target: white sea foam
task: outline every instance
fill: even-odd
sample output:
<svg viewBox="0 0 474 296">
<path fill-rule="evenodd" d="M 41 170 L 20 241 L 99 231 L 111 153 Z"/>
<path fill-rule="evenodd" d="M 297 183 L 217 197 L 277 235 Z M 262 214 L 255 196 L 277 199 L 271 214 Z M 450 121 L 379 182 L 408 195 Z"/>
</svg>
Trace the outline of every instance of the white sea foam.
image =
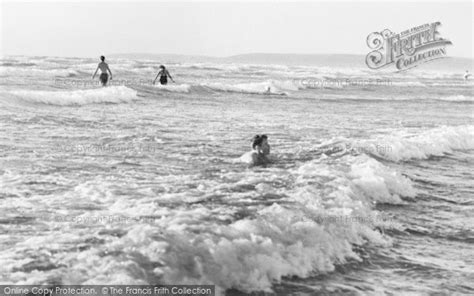
<svg viewBox="0 0 474 296">
<path fill-rule="evenodd" d="M 423 87 L 427 87 L 429 86 L 424 83 L 419 81 L 391 81 L 390 84 L 394 86 L 401 86 L 410 87 L 414 86 Z"/>
<path fill-rule="evenodd" d="M 182 116 L 176 117 L 176 109 L 137 103 L 133 108 L 124 108 L 123 123 L 133 122 L 134 129 L 117 128 L 99 131 L 109 140 L 141 144 L 129 139 L 164 137 L 152 154 L 143 156 L 109 153 L 103 156 L 60 154 L 55 150 L 43 150 L 38 143 L 56 145 L 58 138 L 78 146 L 81 141 L 96 142 L 97 134 L 91 134 L 90 127 L 72 126 L 77 130 L 71 138 L 47 125 L 43 127 L 26 125 L 15 114 L 4 116 L 6 128 L 30 139 L 22 144 L 14 143 L 6 151 L 13 151 L 17 158 L 2 162 L 0 173 L 0 194 L 7 198 L 0 206 L 7 232 L 12 233 L 20 226 L 30 231 L 2 237 L 6 243 L 0 254 L 0 273 L 6 275 L 8 281 L 17 284 L 35 284 L 57 282 L 73 284 L 216 284 L 218 289 L 235 288 L 247 292 L 261 290 L 268 291 L 285 276 L 305 277 L 333 271 L 337 265 L 360 259 L 355 246 L 390 244 L 390 238 L 373 229 L 394 227 L 372 206 L 377 203 L 401 204 L 405 197 L 415 198 L 417 192 L 409 178 L 366 154 L 377 153 L 377 145 L 395 147 L 379 157 L 396 160 L 428 157 L 472 148 L 473 126 L 447 127 L 410 133 L 398 131 L 378 138 L 360 140 L 356 135 L 368 133 L 364 128 L 351 139 L 342 138 L 341 143 L 352 143 L 361 149 L 372 146 L 376 152 L 350 155 L 347 151 L 310 160 L 301 160 L 295 151 L 304 150 L 314 139 L 298 140 L 314 130 L 314 117 L 285 112 L 288 99 L 280 107 L 277 100 L 272 100 L 276 108 L 261 108 L 255 120 L 248 120 L 254 107 L 242 108 L 236 103 L 231 112 L 238 117 L 195 121 L 196 117 L 206 118 L 221 111 L 223 105 L 210 110 L 201 110 L 182 101 Z M 80 104 L 129 101 L 136 99 L 136 91 L 125 87 L 110 87 L 81 91 L 4 91 L 1 95 L 30 102 L 52 104 Z M 249 169 L 227 163 L 225 159 L 239 153 L 230 144 L 241 140 L 240 135 L 256 129 L 256 121 L 259 128 L 272 127 L 275 151 L 284 155 L 284 161 L 265 168 Z M 302 89 L 297 85 L 286 86 L 276 79 L 260 83 L 227 84 L 214 90 L 247 93 L 273 91 L 292 91 Z M 324 124 L 330 134 L 340 134 L 346 117 L 340 117 L 336 111 Z M 218 162 L 207 162 L 205 153 L 192 154 L 194 146 L 204 139 L 212 139 L 206 148 Z M 321 109 L 317 115 L 321 120 L 335 108 L 343 108 L 346 104 L 330 105 L 330 109 Z M 200 85 L 192 85 L 189 89 L 169 84 L 176 92 L 200 90 Z M 272 123 L 275 118 L 282 120 L 279 110 L 289 116 L 277 127 Z M 376 130 L 387 127 L 375 124 L 368 127 Z M 78 112 L 90 113 L 89 107 L 81 107 Z M 57 169 L 55 160 L 60 160 L 64 167 Z M 355 113 L 355 125 L 363 120 Z M 285 145 L 288 134 L 295 138 Z M 379 106 L 366 104 L 368 111 Z M 363 121 L 367 121 L 369 112 L 364 112 Z M 22 156 L 26 164 L 18 165 Z"/>
<path fill-rule="evenodd" d="M 474 101 L 474 96 L 455 95 L 451 96 L 439 97 L 438 100 L 450 101 L 465 102 L 470 102 Z"/>
<path fill-rule="evenodd" d="M 347 100 L 363 100 L 386 101 L 413 101 L 434 100 L 456 102 L 470 102 L 474 101 L 474 97 L 470 96 L 459 95 L 447 96 L 436 97 L 426 98 L 403 96 L 384 96 L 378 95 L 376 96 L 372 94 L 357 95 L 349 94 L 341 94 L 333 93 L 335 94 L 325 95 L 323 99 L 331 99 L 338 100 L 336 99 Z"/>
<path fill-rule="evenodd" d="M 292 204 L 285 206 L 275 204 L 259 211 L 255 218 L 247 218 L 236 221 L 227 226 L 213 226 L 213 231 L 198 222 L 213 214 L 203 208 L 181 214 L 175 213 L 159 221 L 161 230 L 165 232 L 172 231 L 172 236 L 162 236 L 165 240 L 154 240 L 157 229 L 136 228 L 116 245 L 117 250 L 138 247 L 148 258 L 166 262 L 166 268 L 160 268 L 154 271 L 163 276 L 166 283 L 176 282 L 193 283 L 211 282 L 222 288 L 237 288 L 244 291 L 269 290 L 274 282 L 280 281 L 283 276 L 307 277 L 315 271 L 322 273 L 333 271 L 336 265 L 351 260 L 360 260 L 357 254 L 352 251 L 352 245 L 360 245 L 369 242 L 376 244 L 385 244 L 389 242 L 379 233 L 372 230 L 373 225 L 385 225 L 385 221 L 377 220 L 377 214 L 371 210 L 371 203 L 376 202 L 401 203 L 401 196 L 413 197 L 416 193 L 409 180 L 398 173 L 365 156 L 354 157 L 348 156 L 339 163 L 350 170 L 346 173 L 333 166 L 317 160 L 304 164 L 293 172 L 296 179 L 296 189 L 289 193 Z M 246 184 L 260 184 L 259 178 L 251 181 L 251 176 L 247 176 Z M 193 238 L 192 230 L 200 229 L 201 239 Z M 270 190 L 268 185 L 259 187 L 266 191 Z"/>
<path fill-rule="evenodd" d="M 405 74 L 403 75 L 417 77 L 421 77 L 431 79 L 442 79 L 457 78 L 461 78 L 462 80 L 462 73 L 451 72 L 436 70 L 437 71 L 422 70 L 418 68 L 410 69 L 410 70 L 403 73 Z"/>
<path fill-rule="evenodd" d="M 255 211 L 253 215 L 237 219 L 233 218 L 234 210 L 230 204 L 214 210 L 201 206 L 169 208 L 161 206 L 154 206 L 157 201 L 166 202 L 161 196 L 158 200 L 153 192 L 140 192 L 152 198 L 128 196 L 117 198 L 112 194 L 113 182 L 101 179 L 77 185 L 72 192 L 65 193 L 71 203 L 80 205 L 101 204 L 108 205 L 100 210 L 84 212 L 73 220 L 55 220 L 51 226 L 62 234 L 34 236 L 17 244 L 16 250 L 1 252 L 5 270 L 21 270 L 25 263 L 14 259 L 24 251 L 39 244 L 51 250 L 70 244 L 82 245 L 88 240 L 103 242 L 80 252 L 68 252 L 58 249 L 53 260 L 68 265 L 67 278 L 86 284 L 147 284 L 151 281 L 159 281 L 164 284 L 180 283 L 185 284 L 213 283 L 220 289 L 236 288 L 247 292 L 261 290 L 269 291 L 275 282 L 280 282 L 285 275 L 302 277 L 334 271 L 336 265 L 345 263 L 349 260 L 362 260 L 353 250 L 353 245 L 386 245 L 390 242 L 388 238 L 373 230 L 374 226 L 388 226 L 387 222 L 382 220 L 372 208 L 374 202 L 401 203 L 400 196 L 414 196 L 414 191 L 409 180 L 367 156 L 347 156 L 332 164 L 330 159 L 319 159 L 305 163 L 288 173 L 296 180 L 294 188 L 280 189 L 273 188 L 268 181 L 275 177 L 275 172 L 269 171 L 266 178 L 255 172 L 240 173 L 227 173 L 226 178 L 239 178 L 240 185 L 255 186 L 257 195 L 268 193 L 285 193 L 288 197 L 284 203 L 270 205 Z M 44 279 L 40 276 L 27 273 L 14 272 L 16 282 L 35 283 Z M 226 190 L 224 186 L 216 187 L 203 181 L 198 191 L 215 190 L 208 193 Z M 97 227 L 101 232 L 82 233 L 84 225 Z M 66 199 L 58 195 L 50 200 L 41 200 L 54 204 Z M 135 219 L 141 216 L 156 217 L 149 222 Z M 119 221 L 108 221 L 109 217 L 124 217 Z M 231 219 L 232 223 L 220 223 L 215 221 Z M 238 199 L 238 195 L 234 194 L 225 198 Z M 117 230 L 124 235 L 112 236 Z M 193 193 L 189 192 L 182 197 L 189 198 Z M 99 221 L 95 217 L 108 217 Z M 182 178 L 176 178 L 178 182 L 183 182 Z M 79 225 L 80 232 L 74 226 Z"/>
<path fill-rule="evenodd" d="M 190 92 L 191 86 L 188 84 L 178 84 L 162 85 L 158 84 L 154 86 L 154 88 L 165 91 L 183 93 L 188 93 Z"/>
<path fill-rule="evenodd" d="M 225 83 L 205 83 L 201 85 L 204 86 L 215 91 L 232 92 L 244 93 L 257 94 L 283 94 L 287 91 L 297 91 L 304 88 L 302 84 L 295 81 L 287 80 L 289 81 L 272 80 L 267 81 L 250 83 L 231 84 Z"/>
<path fill-rule="evenodd" d="M 351 166 L 351 171 L 349 174 L 350 181 L 357 186 L 362 191 L 365 196 L 369 197 L 371 201 L 390 203 L 401 203 L 400 197 L 415 197 L 416 193 L 410 180 L 396 171 L 392 170 L 373 159 L 369 159 L 364 161 L 355 163 Z"/>
<path fill-rule="evenodd" d="M 341 164 L 336 166 L 326 164 L 319 159 L 307 163 L 298 169 L 298 177 L 297 181 L 300 183 L 310 183 L 319 180 L 327 186 L 332 189 L 325 202 L 318 201 L 319 206 L 322 206 L 326 210 L 330 207 L 336 207 L 338 211 L 344 207 L 351 211 L 362 206 L 365 201 L 368 204 L 379 202 L 388 203 L 401 203 L 400 196 L 410 197 L 414 197 L 416 193 L 410 181 L 399 173 L 390 169 L 374 159 L 364 155 L 360 155 L 356 157 L 350 156 L 345 156 L 340 160 Z"/>
<path fill-rule="evenodd" d="M 474 149 L 474 126 L 470 125 L 463 126 L 440 127 L 416 133 L 397 132 L 389 136 L 382 136 L 372 140 L 361 141 L 357 144 L 358 148 L 380 157 L 394 161 L 399 161 L 413 159 L 426 159 L 432 156 L 442 156 L 448 153 L 453 153 L 453 150 Z"/>
<path fill-rule="evenodd" d="M 328 77 L 349 76 L 366 76 L 370 74 L 371 74 L 370 70 L 366 68 L 348 67 L 344 68 L 340 67 L 329 67 L 323 66 L 325 67 L 316 67 L 312 68 L 315 72 L 319 73 Z"/>
<path fill-rule="evenodd" d="M 27 102 L 38 103 L 53 105 L 81 105 L 97 103 L 117 103 L 130 102 L 137 99 L 137 91 L 123 86 L 114 86 L 112 87 L 108 87 L 83 90 L 61 91 L 50 91 L 28 90 L 18 90 L 5 92 L 6 94 Z"/>
<path fill-rule="evenodd" d="M 21 68 L 17 67 L 5 66 L 0 68 L 0 76 L 20 75 L 23 76 L 63 76 L 65 77 L 73 75 L 77 75 L 79 74 L 76 70 L 72 69 L 59 69 L 55 68 L 51 69 L 46 69 L 34 67 L 27 67 Z"/>
<path fill-rule="evenodd" d="M 254 64 L 232 63 L 183 63 L 175 65 L 174 64 L 174 68 L 188 68 L 194 70 L 208 70 L 213 71 L 236 72 L 243 72 L 241 71 L 247 72 L 260 71 L 264 70 L 270 73 L 273 71 L 285 71 L 289 69 L 289 67 L 282 65 L 268 65 Z"/>
</svg>

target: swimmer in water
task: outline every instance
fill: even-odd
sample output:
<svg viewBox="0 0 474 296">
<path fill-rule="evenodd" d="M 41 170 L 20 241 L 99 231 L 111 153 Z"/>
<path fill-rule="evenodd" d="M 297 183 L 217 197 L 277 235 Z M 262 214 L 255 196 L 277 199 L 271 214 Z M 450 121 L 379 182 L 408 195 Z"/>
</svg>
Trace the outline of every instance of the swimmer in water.
<svg viewBox="0 0 474 296">
<path fill-rule="evenodd" d="M 256 135 L 252 140 L 251 148 L 252 146 L 252 151 L 246 153 L 241 157 L 241 161 L 254 165 L 260 165 L 265 164 L 269 162 L 268 156 L 270 153 L 270 146 L 268 143 L 268 137 L 265 135 Z"/>
<path fill-rule="evenodd" d="M 153 82 L 153 86 L 155 83 L 159 76 L 160 78 L 160 83 L 161 85 L 165 85 L 167 84 L 167 80 L 168 76 L 175 84 L 175 82 L 164 65 L 160 65 L 159 69 L 160 68 L 161 69 L 158 73 L 156 77 Z"/>
<path fill-rule="evenodd" d="M 270 146 L 268 142 L 268 138 L 267 135 L 261 135 L 260 138 L 261 140 L 259 148 L 261 154 L 265 156 L 269 155 L 270 153 Z M 255 136 L 258 137 L 258 136 L 259 135 Z"/>
<path fill-rule="evenodd" d="M 106 86 L 107 83 L 109 79 L 108 78 L 107 70 L 110 74 L 110 80 L 112 80 L 112 73 L 108 65 L 105 61 L 105 57 L 103 56 L 100 57 L 101 61 L 98 65 L 98 66 L 95 72 L 92 77 L 92 79 L 94 79 L 99 69 L 101 70 L 101 74 L 100 74 L 99 78 L 102 84 L 102 86 Z"/>
<path fill-rule="evenodd" d="M 471 75 L 467 69 L 464 75 L 464 80 L 467 81 Z"/>
</svg>

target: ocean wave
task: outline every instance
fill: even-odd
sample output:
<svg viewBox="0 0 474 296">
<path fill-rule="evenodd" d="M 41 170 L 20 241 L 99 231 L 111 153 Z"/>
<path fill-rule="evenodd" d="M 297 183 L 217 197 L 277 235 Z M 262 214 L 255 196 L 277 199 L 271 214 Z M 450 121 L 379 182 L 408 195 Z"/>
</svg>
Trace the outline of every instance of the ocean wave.
<svg viewBox="0 0 474 296">
<path fill-rule="evenodd" d="M 231 92 L 247 94 L 255 94 L 259 95 L 268 94 L 272 94 L 285 95 L 287 91 L 297 91 L 303 88 L 304 86 L 296 81 L 287 81 L 269 80 L 269 81 L 246 83 L 222 83 L 218 82 L 210 83 L 184 84 L 179 84 L 175 85 L 171 84 L 165 85 L 155 85 L 154 88 L 165 91 L 182 93 L 197 92 L 201 93 L 204 92 Z"/>
<path fill-rule="evenodd" d="M 123 86 L 116 86 L 112 87 L 108 87 L 93 89 L 65 91 L 51 91 L 29 90 L 14 90 L 6 92 L 2 92 L 8 97 L 32 103 L 36 103 L 52 105 L 81 105 L 97 103 L 117 103 L 130 102 L 137 99 L 137 91 Z"/>
<path fill-rule="evenodd" d="M 401 197 L 414 197 L 416 192 L 412 185 L 411 181 L 397 172 L 387 167 L 374 159 L 364 155 L 354 156 L 346 155 L 340 159 L 337 163 L 324 164 L 319 158 L 302 166 L 298 170 L 298 183 L 305 182 L 311 183 L 318 180 L 334 190 L 328 196 L 339 200 L 336 204 L 332 199 L 328 204 L 331 206 L 357 208 L 363 201 L 367 204 L 380 203 L 390 203 L 395 204 L 402 203 Z M 322 205 L 320 201 L 317 202 Z M 350 205 L 354 203 L 357 205 Z"/>
<path fill-rule="evenodd" d="M 272 70 L 277 71 L 285 71 L 289 69 L 289 67 L 284 65 L 268 65 L 256 64 L 234 63 L 183 63 L 174 65 L 175 68 L 179 68 L 195 70 L 201 70 L 220 71 L 233 73 L 238 72 L 245 72 L 249 73 L 250 72 L 266 70 L 270 73 Z"/>
<path fill-rule="evenodd" d="M 308 68 L 318 73 L 330 77 L 349 76 L 353 76 L 362 77 L 372 75 L 372 74 L 371 70 L 366 68 L 348 67 L 330 67 L 325 66 L 321 67 L 310 67 Z"/>
<path fill-rule="evenodd" d="M 407 96 L 390 96 L 378 95 L 376 96 L 370 93 L 366 94 L 339 94 L 336 93 L 332 94 L 327 94 L 317 98 L 327 100 L 346 100 L 375 101 L 429 101 L 431 100 L 436 101 L 459 102 L 474 102 L 474 97 L 470 96 L 459 95 L 447 96 L 435 97 L 437 96 L 431 97 Z"/>
<path fill-rule="evenodd" d="M 269 291 L 273 283 L 278 282 L 285 276 L 297 276 L 303 278 L 315 273 L 324 273 L 333 271 L 336 265 L 345 263 L 351 260 L 358 261 L 362 259 L 353 251 L 353 246 L 369 243 L 377 245 L 388 245 L 390 240 L 373 229 L 377 227 L 390 227 L 390 221 L 384 220 L 373 208 L 374 203 L 402 203 L 402 197 L 413 197 L 417 194 L 410 180 L 367 156 L 346 156 L 335 163 L 330 159 L 319 159 L 305 163 L 290 173 L 295 180 L 295 189 L 287 193 L 290 203 L 272 205 L 257 212 L 254 218 L 245 218 L 215 229 L 214 235 L 200 240 L 197 247 L 187 240 L 178 239 L 187 246 L 186 251 L 191 253 L 188 259 L 181 261 L 163 259 L 167 262 L 172 262 L 171 268 L 166 274 L 170 276 L 167 281 L 190 282 L 211 282 L 224 289 L 233 288 L 248 292 L 262 290 Z M 269 184 L 261 184 L 259 180 L 253 180 L 256 188 L 264 192 L 271 192 L 275 190 Z M 188 266 L 193 266 L 194 280 L 184 275 Z M 162 253 L 166 257 L 176 258 L 179 253 L 171 248 L 172 252 Z M 198 265 L 210 268 L 199 269 Z"/>
<path fill-rule="evenodd" d="M 45 76 L 49 77 L 54 76 L 62 76 L 67 77 L 73 75 L 77 75 L 80 73 L 73 69 L 48 69 L 32 67 L 21 68 L 17 66 L 4 66 L 0 68 L 0 76 L 12 76 L 10 75 L 18 76 L 16 75 L 25 76 Z"/>
<path fill-rule="evenodd" d="M 463 73 L 455 72 L 439 71 L 441 70 L 434 71 L 415 69 L 417 68 L 413 69 L 410 69 L 410 71 L 403 72 L 404 76 L 420 77 L 428 79 L 438 79 L 443 80 L 457 78 L 461 80 L 463 75 Z"/>
<path fill-rule="evenodd" d="M 116 77 L 128 77 L 128 75 L 143 74 L 157 73 L 160 69 L 147 65 L 143 65 L 133 62 L 125 62 L 113 64 L 110 64 L 110 68 Z M 89 73 L 91 76 L 97 68 L 97 63 L 83 63 L 85 64 L 74 65 L 73 68 L 82 72 Z"/>
<path fill-rule="evenodd" d="M 30 268 L 30 260 L 16 260 L 16 258 L 29 258 L 29 249 L 40 244 L 58 250 L 48 260 L 67 266 L 67 277 L 60 280 L 73 279 L 75 284 L 174 284 L 215 284 L 222 295 L 224 290 L 234 288 L 244 292 L 271 291 L 273 285 L 287 276 L 305 277 L 334 271 L 337 265 L 363 260 L 353 247 L 369 244 L 376 247 L 390 245 L 390 239 L 374 228 L 390 228 L 392 222 L 373 209 L 375 203 L 401 203 L 403 196 L 413 197 L 416 193 L 407 178 L 365 155 L 355 156 L 348 155 L 339 159 L 321 158 L 306 162 L 288 172 L 294 180 L 294 187 L 282 189 L 274 188 L 271 182 L 257 173 L 248 171 L 243 174 L 228 172 L 227 177 L 241 176 L 239 183 L 218 184 L 205 182 L 197 188 L 183 194 L 184 199 L 197 191 L 204 191 L 210 195 L 225 192 L 227 186 L 245 185 L 254 187 L 257 195 L 285 194 L 287 199 L 258 209 L 243 218 L 238 212 L 241 208 L 233 208 L 230 204 L 208 208 L 203 204 L 185 205 L 177 207 L 156 206 L 157 201 L 167 202 L 153 192 L 140 191 L 144 194 L 139 203 L 134 196 L 118 198 L 112 193 L 116 185 L 102 177 L 78 184 L 72 191 L 64 194 L 83 204 L 108 204 L 88 211 L 75 210 L 71 218 L 58 213 L 52 216 L 51 229 L 59 229 L 58 232 L 32 236 L 17 244 L 17 248 L 3 251 L 4 270 L 11 271 L 16 280 L 33 284 L 44 281 L 45 276 L 22 272 L 23 268 Z M 5 182 L 15 188 L 18 176 L 5 174 Z M 60 247 L 73 244 L 82 247 L 81 252 L 70 252 Z M 84 226 L 91 222 L 96 230 L 84 232 Z M 102 217 L 117 217 L 118 221 L 111 226 L 111 221 Z M 57 196 L 47 202 L 55 203 L 65 198 Z M 58 234 L 68 228 L 68 236 Z M 63 272 L 60 268 L 50 272 Z M 236 198 L 235 194 L 226 198 Z M 269 176 L 275 176 L 270 170 Z"/>
<path fill-rule="evenodd" d="M 461 80 L 457 80 L 451 81 L 453 80 L 449 81 L 437 82 L 432 82 L 428 85 L 433 86 L 449 87 L 456 88 L 472 88 L 474 85 L 474 80 L 467 80 L 469 81 Z"/>
<path fill-rule="evenodd" d="M 424 83 L 419 81 L 392 81 L 391 80 L 390 85 L 396 86 L 411 87 L 416 86 L 423 87 L 427 87 L 429 86 Z"/>
<path fill-rule="evenodd" d="M 474 101 L 474 96 L 455 95 L 454 95 L 453 96 L 449 96 L 441 97 L 437 98 L 437 100 L 449 101 L 462 102 L 470 102 Z"/>
<path fill-rule="evenodd" d="M 414 134 L 403 132 L 398 132 L 390 136 L 382 136 L 375 139 L 355 143 L 356 150 L 362 151 L 392 161 L 404 161 L 412 159 L 427 159 L 432 156 L 443 156 L 456 150 L 474 149 L 474 126 L 469 125 L 463 126 L 445 126 L 424 131 Z"/>
<path fill-rule="evenodd" d="M 248 83 L 233 84 L 223 83 L 204 83 L 200 85 L 215 91 L 226 92 L 232 92 L 252 94 L 286 94 L 287 91 L 297 91 L 304 88 L 304 86 L 296 81 L 289 80 L 285 81 L 279 80 L 271 80 L 267 81 Z"/>
<path fill-rule="evenodd" d="M 35 63 L 15 61 L 13 62 L 4 62 L 0 64 L 0 66 L 5 67 L 30 67 L 38 65 Z"/>
<path fill-rule="evenodd" d="M 416 194 L 407 178 L 366 156 L 349 156 L 334 161 L 328 157 L 305 163 L 289 172 L 295 180 L 294 188 L 284 190 L 288 198 L 282 203 L 275 203 L 257 210 L 251 215 L 235 219 L 232 207 L 219 208 L 214 210 L 201 205 L 173 208 L 151 206 L 147 203 L 125 198 L 115 199 L 107 188 L 110 184 L 104 180 L 77 185 L 74 193 L 82 202 L 113 202 L 112 206 L 93 212 L 86 212 L 79 217 L 83 222 L 98 216 L 129 216 L 133 223 L 121 225 L 120 235 L 114 234 L 117 229 L 108 228 L 88 235 L 59 237 L 72 240 L 81 245 L 83 240 L 103 242 L 81 252 L 61 254 L 61 263 L 68 265 L 68 276 L 86 280 L 83 284 L 101 283 L 168 284 L 176 283 L 189 284 L 215 284 L 221 291 L 232 288 L 247 292 L 256 291 L 271 291 L 272 286 L 286 276 L 297 276 L 302 278 L 334 271 L 337 265 L 362 260 L 352 247 L 369 243 L 375 246 L 387 246 L 391 240 L 373 228 L 390 226 L 373 207 L 374 202 L 400 203 L 402 196 L 412 196 Z M 268 194 L 278 190 L 256 174 L 248 171 L 239 183 L 255 187 L 259 194 Z M 22 243 L 26 246 L 37 245 L 45 237 L 34 237 Z M 213 185 L 208 193 L 224 191 L 226 187 Z M 93 220 L 96 225 L 102 223 L 107 226 L 107 220 Z M 18 268 L 13 261 L 5 263 L 10 268 Z M 146 223 L 139 217 L 150 217 L 152 223 Z M 153 194 L 153 204 L 162 199 Z M 197 190 L 206 190 L 204 183 Z M 86 272 L 87 276 L 75 277 Z M 191 191 L 182 196 L 190 196 Z"/>
<path fill-rule="evenodd" d="M 154 85 L 154 88 L 165 91 L 183 93 L 189 93 L 191 89 L 191 85 L 187 84 L 173 85 L 164 85 L 156 84 L 158 85 Z"/>
</svg>

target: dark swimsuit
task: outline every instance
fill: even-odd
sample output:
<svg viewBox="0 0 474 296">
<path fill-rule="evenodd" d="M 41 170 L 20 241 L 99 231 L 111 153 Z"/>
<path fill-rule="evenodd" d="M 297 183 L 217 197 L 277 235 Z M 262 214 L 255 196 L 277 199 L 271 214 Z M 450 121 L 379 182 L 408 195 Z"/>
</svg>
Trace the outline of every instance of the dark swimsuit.
<svg viewBox="0 0 474 296">
<path fill-rule="evenodd" d="M 160 77 L 160 84 L 162 85 L 166 85 L 167 83 L 167 78 L 166 74 L 162 75 Z"/>
<path fill-rule="evenodd" d="M 102 73 L 99 78 L 100 78 L 101 83 L 104 85 L 107 83 L 108 79 L 108 74 L 106 73 Z"/>
</svg>

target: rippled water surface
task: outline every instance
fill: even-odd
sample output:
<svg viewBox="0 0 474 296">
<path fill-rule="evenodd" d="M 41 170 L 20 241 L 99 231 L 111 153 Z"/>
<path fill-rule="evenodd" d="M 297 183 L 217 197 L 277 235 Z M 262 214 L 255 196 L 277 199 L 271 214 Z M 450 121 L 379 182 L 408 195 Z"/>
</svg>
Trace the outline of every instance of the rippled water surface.
<svg viewBox="0 0 474 296">
<path fill-rule="evenodd" d="M 100 88 L 88 80 L 95 66 L 94 60 L 14 57 L 2 60 L 0 99 L 0 282 L 23 284 L 216 284 L 220 294 L 237 295 L 258 291 L 272 291 L 278 295 L 356 295 L 453 293 L 474 294 L 473 177 L 474 157 L 472 83 L 463 81 L 454 73 L 434 73 L 377 74 L 361 69 L 338 69 L 261 65 L 169 64 L 178 84 L 165 87 L 152 86 L 147 79 L 153 76 L 157 63 L 122 60 L 110 61 L 116 79 L 126 84 Z M 267 133 L 271 147 L 271 164 L 253 167 L 239 160 L 241 155 L 250 150 L 251 137 Z M 308 87 L 301 79 L 330 83 L 335 79 L 365 79 L 369 78 L 391 80 L 389 85 Z"/>
</svg>

